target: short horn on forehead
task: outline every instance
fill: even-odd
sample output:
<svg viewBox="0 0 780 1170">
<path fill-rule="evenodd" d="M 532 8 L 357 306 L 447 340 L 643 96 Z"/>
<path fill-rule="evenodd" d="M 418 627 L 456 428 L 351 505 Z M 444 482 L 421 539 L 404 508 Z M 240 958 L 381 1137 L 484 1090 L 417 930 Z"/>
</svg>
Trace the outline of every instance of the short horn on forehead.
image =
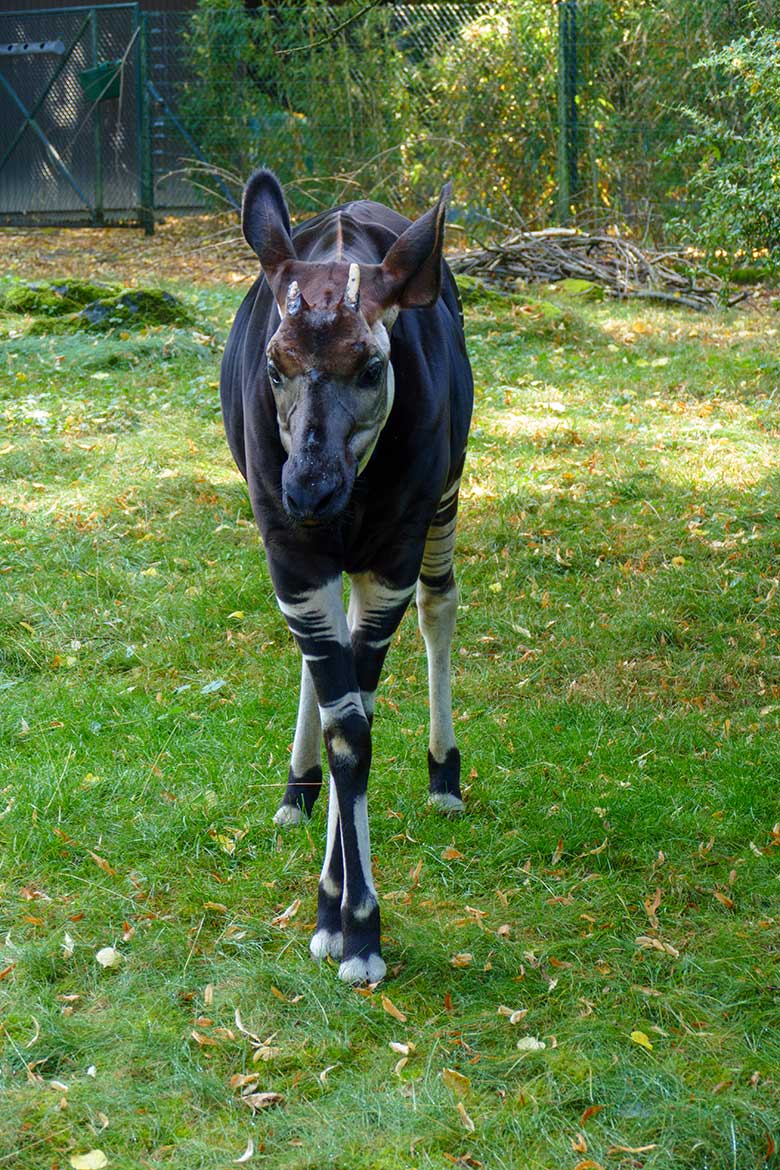
<svg viewBox="0 0 780 1170">
<path fill-rule="evenodd" d="M 297 282 L 294 280 L 289 284 L 286 296 L 286 313 L 289 315 L 294 315 L 298 313 L 301 307 L 302 299 L 300 288 Z"/>
<path fill-rule="evenodd" d="M 344 300 L 347 305 L 354 310 L 358 310 L 360 298 L 360 269 L 358 263 L 350 263 L 348 278 L 344 296 Z"/>
</svg>

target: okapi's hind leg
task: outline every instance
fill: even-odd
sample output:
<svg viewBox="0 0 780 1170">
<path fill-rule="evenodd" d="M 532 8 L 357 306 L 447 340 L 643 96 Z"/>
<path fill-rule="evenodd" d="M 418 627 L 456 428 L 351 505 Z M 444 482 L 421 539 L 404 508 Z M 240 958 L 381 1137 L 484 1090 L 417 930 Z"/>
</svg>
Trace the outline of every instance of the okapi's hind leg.
<svg viewBox="0 0 780 1170">
<path fill-rule="evenodd" d="M 428 759 L 430 803 L 444 813 L 462 812 L 464 808 L 460 786 L 460 756 L 455 739 L 452 712 L 451 685 L 451 647 L 458 606 L 458 592 L 453 571 L 453 560 L 459 485 L 459 479 L 444 493 L 428 533 L 417 590 L 418 621 L 426 646 L 428 665 L 430 728 Z"/>
<path fill-rule="evenodd" d="M 321 788 L 323 780 L 321 762 L 322 735 L 320 716 L 315 689 L 307 663 L 303 658 L 302 663 L 300 699 L 287 786 L 282 802 L 273 819 L 277 826 L 284 827 L 296 824 L 309 817 Z"/>
</svg>

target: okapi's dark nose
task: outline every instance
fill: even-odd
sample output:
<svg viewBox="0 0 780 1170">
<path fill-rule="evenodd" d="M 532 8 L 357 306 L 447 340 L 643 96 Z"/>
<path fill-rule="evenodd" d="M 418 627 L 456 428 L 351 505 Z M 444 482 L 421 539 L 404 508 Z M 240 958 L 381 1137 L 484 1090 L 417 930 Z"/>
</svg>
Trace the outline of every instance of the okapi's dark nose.
<svg viewBox="0 0 780 1170">
<path fill-rule="evenodd" d="M 289 476 L 283 486 L 283 502 L 286 510 L 291 518 L 299 522 L 321 522 L 332 519 L 342 510 L 341 501 L 344 485 L 342 480 L 335 481 L 332 477 L 321 477 L 314 480 L 305 481 Z"/>
</svg>

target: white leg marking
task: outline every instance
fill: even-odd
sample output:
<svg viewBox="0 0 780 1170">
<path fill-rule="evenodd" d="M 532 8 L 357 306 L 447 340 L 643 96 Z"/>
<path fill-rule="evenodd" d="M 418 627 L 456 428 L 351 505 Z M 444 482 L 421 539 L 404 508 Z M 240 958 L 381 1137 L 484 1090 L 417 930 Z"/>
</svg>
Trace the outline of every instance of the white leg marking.
<svg viewBox="0 0 780 1170">
<path fill-rule="evenodd" d="M 344 612 L 342 596 L 342 578 L 340 574 L 318 588 L 299 595 L 295 601 L 284 601 L 277 597 L 277 602 L 281 611 L 295 633 L 297 629 L 304 628 L 307 635 L 336 641 L 345 646 L 349 644 L 349 637 Z"/>
<path fill-rule="evenodd" d="M 353 813 L 360 863 L 363 879 L 368 896 L 364 901 L 352 909 L 356 916 L 366 918 L 377 901 L 376 891 L 373 883 L 371 867 L 370 836 L 366 794 L 355 797 L 353 808 Z M 345 886 L 344 895 L 345 901 L 349 901 L 349 894 L 346 883 L 347 868 L 345 863 Z"/>
<path fill-rule="evenodd" d="M 321 763 L 321 727 L 316 695 L 311 673 L 305 660 L 302 664 L 300 698 L 291 761 L 292 772 L 298 777 Z"/>
<path fill-rule="evenodd" d="M 330 869 L 331 861 L 335 849 L 341 849 L 338 814 L 338 804 L 334 780 L 330 776 L 329 791 L 327 830 L 325 855 L 320 876 L 320 883 L 327 894 L 332 897 L 339 897 L 343 891 L 337 887 L 330 876 Z"/>
<path fill-rule="evenodd" d="M 316 932 L 310 941 L 310 952 L 314 958 L 320 960 L 329 956 L 340 960 L 343 953 L 343 937 L 341 932 L 330 932 L 322 928 Z"/>
<path fill-rule="evenodd" d="M 332 703 L 324 705 L 319 707 L 322 729 L 326 730 L 353 714 L 363 715 L 364 713 L 360 692 L 348 692 Z"/>
<path fill-rule="evenodd" d="M 448 751 L 456 746 L 452 716 L 450 651 L 456 616 L 458 599 L 457 589 L 454 583 L 447 593 L 442 594 L 431 591 L 422 582 L 418 582 L 417 599 L 419 625 L 425 641 L 428 661 L 429 698 L 430 706 L 430 731 L 429 748 L 435 760 L 440 763 L 444 761 Z"/>
<path fill-rule="evenodd" d="M 428 802 L 432 807 L 443 813 L 459 813 L 465 811 L 465 805 L 462 799 L 451 793 L 434 793 L 429 795 Z"/>
<path fill-rule="evenodd" d="M 375 708 L 375 692 L 363 691 L 361 689 L 361 698 L 367 719 L 373 716 Z"/>
<path fill-rule="evenodd" d="M 289 805 L 282 805 L 274 815 L 273 822 L 277 827 L 286 828 L 300 824 L 305 818 L 303 811 L 300 807 Z"/>
<path fill-rule="evenodd" d="M 366 959 L 355 957 L 341 964 L 338 973 L 340 979 L 349 984 L 375 983 L 383 979 L 386 973 L 386 965 L 380 955 L 371 955 Z"/>
</svg>

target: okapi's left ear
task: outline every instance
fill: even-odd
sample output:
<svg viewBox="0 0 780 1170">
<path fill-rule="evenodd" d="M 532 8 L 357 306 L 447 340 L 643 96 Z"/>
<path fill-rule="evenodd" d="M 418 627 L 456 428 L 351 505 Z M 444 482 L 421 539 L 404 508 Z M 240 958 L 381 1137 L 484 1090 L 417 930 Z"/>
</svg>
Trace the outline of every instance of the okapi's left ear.
<svg viewBox="0 0 780 1170">
<path fill-rule="evenodd" d="M 273 288 L 275 284 L 275 277 L 281 265 L 297 258 L 292 240 L 289 213 L 279 181 L 270 170 L 262 169 L 255 172 L 248 181 L 244 193 L 242 207 L 242 230 L 247 241 L 259 258 L 269 284 Z"/>
<path fill-rule="evenodd" d="M 390 248 L 381 265 L 386 305 L 394 304 L 402 308 L 420 308 L 433 306 L 438 299 L 441 289 L 441 265 L 447 207 L 452 189 L 451 181 L 443 187 L 437 204 L 407 228 Z"/>
</svg>

